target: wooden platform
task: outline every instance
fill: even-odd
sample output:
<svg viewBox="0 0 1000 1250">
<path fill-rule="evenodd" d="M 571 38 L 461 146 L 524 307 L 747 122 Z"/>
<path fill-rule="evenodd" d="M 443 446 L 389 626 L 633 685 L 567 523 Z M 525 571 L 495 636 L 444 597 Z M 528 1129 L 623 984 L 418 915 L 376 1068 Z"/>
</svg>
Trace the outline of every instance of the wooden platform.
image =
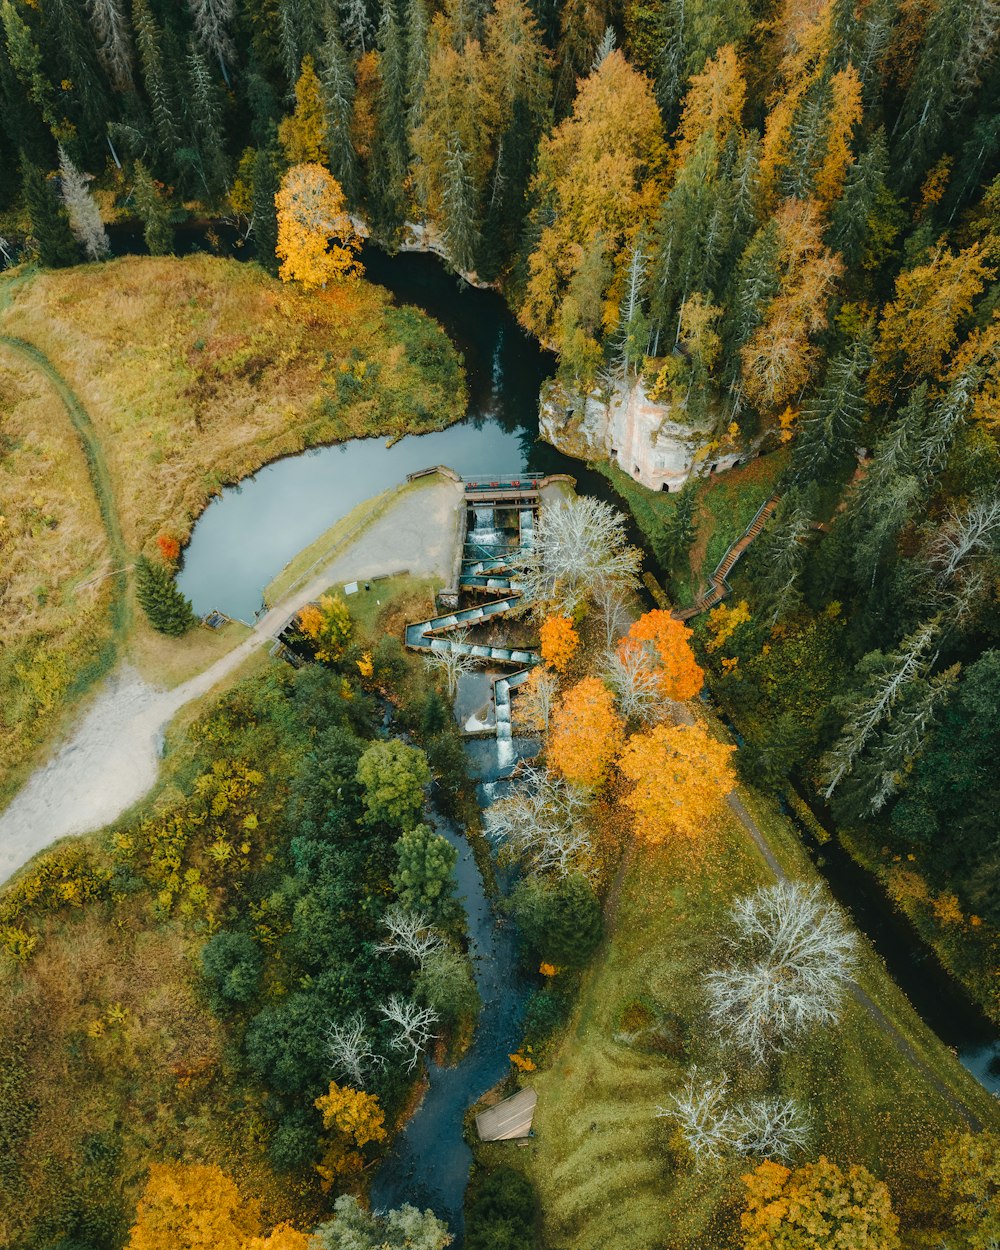
<svg viewBox="0 0 1000 1250">
<path fill-rule="evenodd" d="M 532 1088 L 526 1088 L 476 1116 L 476 1127 L 480 1140 L 488 1142 L 530 1137 L 534 1110 L 537 1102 L 537 1094 Z"/>
</svg>

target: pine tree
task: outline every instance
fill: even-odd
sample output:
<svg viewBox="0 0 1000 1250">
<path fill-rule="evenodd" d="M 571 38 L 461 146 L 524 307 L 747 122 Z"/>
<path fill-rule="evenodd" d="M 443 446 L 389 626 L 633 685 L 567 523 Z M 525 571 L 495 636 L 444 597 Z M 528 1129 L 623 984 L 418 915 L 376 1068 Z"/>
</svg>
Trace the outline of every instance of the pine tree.
<svg viewBox="0 0 1000 1250">
<path fill-rule="evenodd" d="M 326 140 L 329 153 L 329 168 L 342 189 L 349 204 L 356 205 L 359 198 L 359 179 L 356 153 L 352 137 L 355 95 L 355 84 L 347 56 L 334 23 L 329 20 L 324 42 L 319 52 L 320 68 L 319 75 L 327 124 Z"/>
<path fill-rule="evenodd" d="M 38 110 L 42 118 L 54 135 L 61 132 L 61 119 L 57 112 L 55 94 L 50 80 L 46 73 L 40 49 L 35 41 L 30 27 L 10 0 L 1 0 L 0 5 L 0 18 L 6 38 L 6 51 L 11 66 L 28 97 Z"/>
<path fill-rule="evenodd" d="M 121 92 L 133 89 L 133 51 L 131 34 L 123 0 L 90 0 L 88 7 L 99 58 L 114 88 Z"/>
<path fill-rule="evenodd" d="M 26 209 L 41 264 L 47 267 L 60 267 L 77 263 L 78 253 L 66 211 L 56 197 L 44 173 L 34 165 L 24 161 L 22 166 L 23 190 Z"/>
<path fill-rule="evenodd" d="M 289 164 L 315 163 L 326 164 L 329 158 L 326 145 L 327 129 L 327 120 L 320 81 L 311 55 L 306 55 L 302 60 L 300 72 L 295 84 L 295 108 L 293 113 L 281 122 L 278 133 Z"/>
<path fill-rule="evenodd" d="M 202 172 L 206 190 L 210 198 L 217 199 L 224 195 L 229 181 L 229 164 L 224 145 L 222 109 L 217 87 L 211 76 L 203 53 L 192 39 L 189 47 L 187 66 L 191 88 L 190 103 L 190 126 L 198 141 Z"/>
<path fill-rule="evenodd" d="M 174 637 L 180 636 L 196 623 L 190 601 L 178 590 L 171 572 L 165 565 L 148 560 L 145 556 L 140 556 L 135 565 L 137 598 L 154 629 L 163 634 Z"/>
<path fill-rule="evenodd" d="M 406 0 L 406 59 L 407 117 L 409 130 L 413 132 L 423 119 L 423 96 L 429 68 L 429 19 L 426 0 Z"/>
<path fill-rule="evenodd" d="M 133 16 L 137 43 L 145 88 L 149 99 L 159 148 L 163 156 L 172 157 L 182 146 L 174 96 L 165 65 L 162 33 L 153 16 L 147 0 L 134 0 Z"/>
<path fill-rule="evenodd" d="M 887 247 L 891 246 L 899 227 L 886 237 L 885 212 L 894 202 L 888 188 L 889 152 L 884 127 L 879 127 L 872 135 L 867 148 L 847 173 L 842 194 L 833 208 L 830 237 L 831 245 L 842 254 L 847 264 L 852 267 L 861 264 L 866 268 L 873 268 L 885 259 Z"/>
<path fill-rule="evenodd" d="M 67 212 L 71 228 L 78 242 L 83 246 L 88 258 L 93 261 L 104 259 L 109 250 L 109 242 L 99 208 L 89 189 L 85 178 L 70 160 L 61 145 L 59 149 L 60 171 L 60 186 L 63 203 Z"/>
<path fill-rule="evenodd" d="M 793 452 L 793 465 L 796 481 L 803 483 L 821 480 L 845 466 L 855 455 L 866 410 L 867 375 L 871 365 L 870 335 L 864 334 L 830 361 L 822 384 L 804 407 Z"/>
<path fill-rule="evenodd" d="M 144 223 L 144 238 L 150 255 L 162 255 L 171 253 L 173 248 L 173 230 L 170 222 L 171 210 L 159 184 L 153 179 L 141 160 L 134 163 L 134 198 L 137 210 Z"/>
<path fill-rule="evenodd" d="M 445 175 L 442 202 L 444 225 L 444 240 L 451 260 L 457 269 L 468 271 L 473 268 L 477 233 L 475 217 L 475 191 L 468 170 L 468 157 L 463 149 L 459 138 L 454 135 L 449 138 L 445 163 Z"/>
<path fill-rule="evenodd" d="M 404 197 L 403 184 L 409 162 L 407 126 L 407 94 L 405 50 L 393 0 L 383 0 L 381 18 L 377 33 L 380 75 L 379 80 L 376 152 L 373 172 L 376 214 L 384 226 L 393 227 L 402 222 Z"/>
</svg>

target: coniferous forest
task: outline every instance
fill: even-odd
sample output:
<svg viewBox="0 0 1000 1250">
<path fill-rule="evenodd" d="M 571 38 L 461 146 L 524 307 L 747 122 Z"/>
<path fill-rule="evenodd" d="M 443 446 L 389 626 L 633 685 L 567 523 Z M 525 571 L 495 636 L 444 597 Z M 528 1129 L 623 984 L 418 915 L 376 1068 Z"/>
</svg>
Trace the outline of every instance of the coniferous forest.
<svg viewBox="0 0 1000 1250">
<path fill-rule="evenodd" d="M 599 465 L 628 502 L 667 593 L 693 603 L 707 573 L 701 497 L 709 460 L 766 461 L 774 507 L 732 578 L 729 596 L 693 621 L 693 645 L 717 707 L 741 734 L 733 774 L 794 812 L 801 828 L 842 837 L 993 1021 L 1000 1015 L 1000 5 L 984 0 L 0 0 L 0 265 L 28 260 L 47 270 L 100 263 L 110 255 L 108 228 L 140 229 L 149 254 L 169 257 L 185 222 L 227 228 L 264 271 L 307 280 L 309 239 L 285 236 L 281 218 L 312 202 L 391 252 L 415 239 L 464 280 L 497 288 L 525 332 L 556 354 L 556 393 L 568 405 L 637 392 L 704 437 L 705 464 L 676 495 L 657 495 Z M 388 996 L 414 985 L 447 1001 L 447 1046 L 461 1051 L 477 1006 L 450 886 L 441 902 L 448 985 L 429 988 L 427 969 L 367 966 L 406 838 L 432 835 L 415 813 L 372 813 L 359 763 L 375 749 L 379 711 L 360 650 L 339 689 L 330 675 L 271 676 L 200 722 L 201 744 L 170 776 L 205 775 L 196 803 L 174 795 L 128 834 L 93 890 L 120 903 L 143 879 L 142 909 L 169 912 L 163 846 L 204 826 L 216 790 L 233 789 L 229 822 L 246 817 L 247 862 L 272 891 L 258 900 L 227 878 L 207 946 L 166 952 L 177 963 L 195 958 L 213 997 L 212 1049 L 250 1074 L 260 1105 L 232 1112 L 242 1127 L 258 1116 L 276 1175 L 314 1167 L 319 1109 L 340 1134 L 322 1157 L 326 1177 L 361 1175 L 388 1134 L 330 1091 L 312 1030 L 333 955 L 351 964 L 334 989 L 346 1020 L 373 978 Z M 17 1233 L 55 1250 L 72 1221 L 42 1209 L 63 1183 L 93 1224 L 80 1246 L 123 1245 L 132 1210 L 102 1208 L 99 1156 L 17 1175 L 33 1203 Z M 151 564 L 153 532 L 135 531 L 137 596 L 160 633 L 184 635 L 194 618 L 172 581 L 185 533 L 173 527 L 169 561 Z M 471 802 L 448 707 L 421 687 L 405 725 L 448 776 L 455 810 Z M 394 309 L 384 324 L 409 325 L 415 355 L 457 413 L 462 370 L 425 325 Z M 244 773 L 260 746 L 285 752 L 289 783 Z M 277 868 L 255 835 L 258 808 L 275 814 L 284 839 Z M 414 1081 L 397 1074 L 374 1085 L 400 1124 Z M 151 1142 L 169 1142 L 155 1090 L 141 1101 Z M 439 1230 L 381 1243 L 368 1225 L 358 1245 L 445 1245 Z M 323 1199 L 313 1174 L 299 1193 L 303 1219 L 318 1219 Z M 93 1024 L 102 1056 L 125 1026 L 110 1017 Z M 351 274 L 360 244 L 344 245 L 328 273 Z M 19 934 L 16 899 L 3 909 L 8 954 Z M 323 826 L 332 792 L 351 809 L 335 828 Z M 273 1009 L 254 997 L 276 983 L 293 994 Z M 937 1244 L 988 1250 L 973 1216 L 967 1239 Z M 344 919 L 355 890 L 366 921 L 357 932 Z M 310 695 L 320 709 L 281 746 Z M 354 840 L 354 825 L 377 830 L 367 859 Z M 122 1173 L 145 1166 L 130 1131 Z M 571 1009 L 550 993 L 543 1006 L 563 1025 Z M 824 1247 L 835 1242 L 768 1240 L 746 1246 Z M 367 386 L 352 356 L 340 388 Z M 309 769 L 316 756 L 330 765 L 321 795 Z M 996 1176 L 981 1209 L 998 1221 Z M 12 1051 L 2 1062 L 15 1075 L 29 1060 Z M 341 1220 L 373 1220 L 348 1200 Z M 106 1149 L 96 1128 L 79 1148 Z M 479 1248 L 531 1245 L 511 1236 Z M 389 647 L 393 682 L 406 665 Z M 266 931 L 264 956 L 249 939 Z"/>
</svg>

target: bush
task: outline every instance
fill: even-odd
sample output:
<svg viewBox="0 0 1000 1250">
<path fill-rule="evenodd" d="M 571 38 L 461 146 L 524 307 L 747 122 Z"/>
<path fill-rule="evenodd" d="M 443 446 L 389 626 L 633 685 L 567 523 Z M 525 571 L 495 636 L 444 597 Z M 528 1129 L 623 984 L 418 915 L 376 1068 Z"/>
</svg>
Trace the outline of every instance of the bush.
<svg viewBox="0 0 1000 1250">
<path fill-rule="evenodd" d="M 162 564 L 150 561 L 141 555 L 135 564 L 137 597 L 153 628 L 166 635 L 176 637 L 183 635 L 196 622 L 191 603 L 177 588 L 170 570 Z"/>
<path fill-rule="evenodd" d="M 521 882 L 514 892 L 511 903 L 514 916 L 520 929 L 523 944 L 529 956 L 561 967 L 578 968 L 586 964 L 601 940 L 602 922 L 599 904 L 591 885 L 582 875 L 577 874 L 553 883 L 535 877 Z"/>
<path fill-rule="evenodd" d="M 466 1201 L 466 1250 L 532 1250 L 536 1245 L 535 1230 L 538 1214 L 538 1200 L 531 1182 L 524 1174 L 511 1167 L 502 1166 L 494 1170 L 477 1175 L 470 1185 Z"/>
<path fill-rule="evenodd" d="M 245 933 L 222 931 L 213 936 L 202 949 L 201 956 L 204 975 L 209 986 L 213 1010 L 220 1011 L 233 1004 L 246 1004 L 254 997 L 259 987 L 261 972 L 261 954 L 255 942 Z"/>
</svg>

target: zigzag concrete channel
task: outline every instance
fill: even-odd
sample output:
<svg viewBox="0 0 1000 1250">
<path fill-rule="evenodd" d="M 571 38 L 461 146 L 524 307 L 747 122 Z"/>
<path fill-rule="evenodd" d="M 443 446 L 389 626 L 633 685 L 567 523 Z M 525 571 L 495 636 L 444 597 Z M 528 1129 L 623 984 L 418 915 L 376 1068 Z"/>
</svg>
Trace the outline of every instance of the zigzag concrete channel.
<svg viewBox="0 0 1000 1250">
<path fill-rule="evenodd" d="M 534 650 L 478 641 L 469 632 L 525 607 L 524 593 L 512 564 L 514 556 L 531 548 L 544 479 L 529 475 L 493 479 L 465 478 L 464 514 L 461 520 L 458 565 L 453 585 L 438 596 L 444 609 L 439 615 L 406 625 L 405 642 L 409 649 L 426 654 L 449 652 L 486 665 L 508 666 L 516 671 L 495 678 L 492 684 L 495 723 L 493 731 L 500 742 L 512 739 L 510 695 L 542 660 Z M 470 596 L 474 601 L 460 606 Z M 482 601 L 482 596 L 499 595 Z"/>
</svg>

